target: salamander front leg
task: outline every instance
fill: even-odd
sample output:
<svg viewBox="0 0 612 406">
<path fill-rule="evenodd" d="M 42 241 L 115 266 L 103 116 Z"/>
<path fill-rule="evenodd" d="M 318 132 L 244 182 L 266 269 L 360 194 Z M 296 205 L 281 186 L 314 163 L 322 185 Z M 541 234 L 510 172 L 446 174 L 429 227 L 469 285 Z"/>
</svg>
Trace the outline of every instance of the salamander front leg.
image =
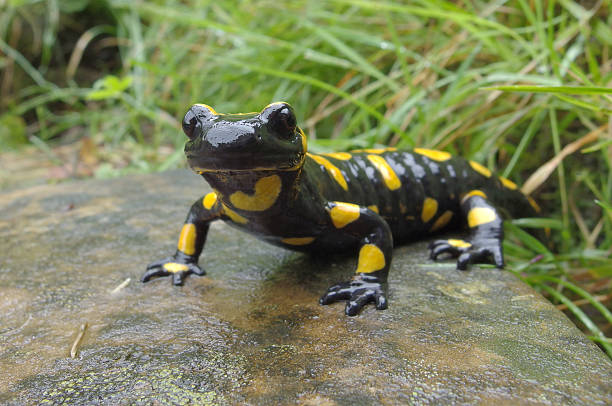
<svg viewBox="0 0 612 406">
<path fill-rule="evenodd" d="M 377 309 L 382 310 L 387 308 L 387 301 L 385 287 L 392 256 L 392 236 L 388 224 L 377 214 L 370 209 L 353 204 L 340 202 L 330 202 L 327 207 L 333 227 L 360 239 L 358 261 L 356 273 L 351 280 L 331 286 L 320 300 L 320 304 L 325 305 L 341 300 L 346 300 L 345 314 L 349 316 L 355 316 L 367 303 L 374 302 Z"/>
<path fill-rule="evenodd" d="M 474 190 L 464 196 L 461 203 L 461 209 L 470 230 L 470 236 L 464 240 L 459 239 L 437 240 L 430 244 L 430 257 L 435 260 L 442 254 L 449 254 L 457 259 L 457 269 L 465 271 L 470 263 L 493 263 L 499 268 L 503 268 L 504 264 L 502 245 L 503 237 L 503 223 L 498 211 L 488 202 L 484 191 Z"/>
<path fill-rule="evenodd" d="M 221 206 L 217 201 L 217 197 L 215 193 L 211 192 L 193 204 L 182 228 L 177 246 L 177 249 L 174 255 L 152 263 L 148 265 L 146 270 L 141 279 L 142 282 L 148 282 L 152 277 L 172 276 L 173 285 L 182 285 L 186 277 L 191 274 L 204 275 L 205 271 L 198 266 L 198 259 L 202 251 L 207 235 L 210 223 L 221 216 Z"/>
</svg>

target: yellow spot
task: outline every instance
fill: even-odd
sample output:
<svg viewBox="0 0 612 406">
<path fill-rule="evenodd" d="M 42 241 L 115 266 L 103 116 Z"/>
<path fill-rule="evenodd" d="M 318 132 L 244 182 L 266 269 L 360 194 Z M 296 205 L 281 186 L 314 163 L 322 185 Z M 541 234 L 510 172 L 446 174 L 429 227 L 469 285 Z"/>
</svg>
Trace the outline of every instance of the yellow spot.
<svg viewBox="0 0 612 406">
<path fill-rule="evenodd" d="M 299 246 L 307 245 L 314 241 L 315 237 L 292 237 L 288 238 L 284 238 L 280 240 L 286 244 L 292 245 Z"/>
<path fill-rule="evenodd" d="M 526 196 L 527 199 L 529 203 L 536 212 L 539 213 L 541 212 L 541 208 L 540 207 L 534 199 L 529 196 Z"/>
<path fill-rule="evenodd" d="M 378 214 L 379 212 L 379 210 L 377 206 L 375 205 L 369 205 L 371 206 L 367 206 L 367 208 L 374 212 Z"/>
<path fill-rule="evenodd" d="M 423 223 L 425 223 L 431 220 L 435 215 L 438 209 L 438 203 L 435 199 L 427 197 L 424 201 L 421 216 Z"/>
<path fill-rule="evenodd" d="M 230 196 L 230 201 L 233 206 L 241 210 L 254 211 L 263 211 L 271 207 L 276 202 L 281 190 L 281 178 L 277 175 L 273 175 L 261 178 L 255 183 L 253 195 L 248 195 L 239 190 L 231 195 Z"/>
<path fill-rule="evenodd" d="M 201 103 L 195 105 L 201 106 L 207 109 L 214 115 L 218 115 L 218 114 L 211 106 L 204 104 L 199 104 Z"/>
<path fill-rule="evenodd" d="M 336 228 L 342 228 L 354 221 L 358 219 L 360 215 L 360 207 L 355 204 L 340 202 L 334 202 L 335 206 L 331 208 L 330 212 L 330 216 L 333 223 Z"/>
<path fill-rule="evenodd" d="M 328 160 L 324 157 L 308 153 L 307 155 L 311 157 L 314 161 L 323 166 L 326 170 L 342 188 L 346 191 L 348 190 L 348 186 L 346 181 L 340 170 Z"/>
<path fill-rule="evenodd" d="M 447 241 L 449 245 L 459 248 L 468 248 L 472 246 L 472 244 L 463 240 L 457 239 L 448 239 Z"/>
<path fill-rule="evenodd" d="M 492 173 L 489 169 L 478 163 L 474 161 L 469 161 L 470 166 L 477 172 L 486 177 L 490 177 Z"/>
<path fill-rule="evenodd" d="M 462 204 L 466 201 L 471 197 L 476 196 L 480 196 L 484 198 L 485 199 L 487 199 L 487 197 L 485 193 L 479 190 L 473 190 L 469 192 L 462 198 L 461 203 Z"/>
<path fill-rule="evenodd" d="M 352 156 L 350 153 L 344 152 L 337 152 L 333 153 L 328 153 L 324 155 L 340 160 L 348 160 L 352 158 Z"/>
<path fill-rule="evenodd" d="M 177 263 L 171 262 L 173 263 L 167 263 L 163 265 L 164 270 L 169 271 L 167 272 L 175 273 L 185 271 L 186 271 L 190 268 L 188 266 L 184 264 Z"/>
<path fill-rule="evenodd" d="M 401 185 L 401 181 L 393 170 L 383 157 L 376 155 L 368 155 L 367 157 L 369 161 L 373 164 L 381 175 L 386 186 L 390 190 L 394 190 L 398 189 Z"/>
<path fill-rule="evenodd" d="M 179 238 L 177 246 L 179 250 L 188 255 L 193 255 L 195 252 L 196 228 L 194 224 L 189 223 L 183 225 Z"/>
<path fill-rule="evenodd" d="M 375 245 L 371 244 L 366 244 L 361 247 L 359 254 L 358 263 L 356 273 L 369 273 L 374 272 L 380 270 L 384 268 L 386 263 L 383 253 L 380 248 Z"/>
<path fill-rule="evenodd" d="M 427 157 L 433 160 L 440 161 L 445 161 L 451 158 L 451 154 L 447 152 L 435 150 L 419 148 L 415 148 L 414 151 L 415 152 L 419 154 Z"/>
<path fill-rule="evenodd" d="M 203 206 L 208 210 L 210 210 L 214 205 L 217 201 L 217 194 L 214 192 L 210 192 L 204 197 L 203 202 Z"/>
<path fill-rule="evenodd" d="M 224 204 L 223 205 L 223 210 L 224 214 L 228 217 L 234 222 L 240 224 L 245 224 L 249 221 L 247 219 L 235 212 L 229 208 Z"/>
<path fill-rule="evenodd" d="M 513 182 L 508 179 L 503 177 L 499 177 L 499 178 L 502 183 L 506 188 L 514 190 L 517 189 L 517 185 Z"/>
<path fill-rule="evenodd" d="M 430 231 L 431 232 L 437 231 L 447 225 L 453 216 L 453 212 L 449 210 L 447 210 L 435 221 Z"/>
<path fill-rule="evenodd" d="M 471 209 L 468 213 L 468 224 L 470 228 L 472 228 L 482 224 L 485 224 L 495 220 L 497 217 L 496 213 L 491 208 L 485 207 L 476 207 Z"/>
</svg>

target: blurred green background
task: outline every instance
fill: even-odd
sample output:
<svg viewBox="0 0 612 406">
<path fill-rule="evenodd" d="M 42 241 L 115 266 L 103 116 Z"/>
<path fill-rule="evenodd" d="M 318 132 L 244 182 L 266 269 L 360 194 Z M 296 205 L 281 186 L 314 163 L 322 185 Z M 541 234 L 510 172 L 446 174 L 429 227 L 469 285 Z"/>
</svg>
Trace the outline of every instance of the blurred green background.
<svg viewBox="0 0 612 406">
<path fill-rule="evenodd" d="M 446 150 L 477 161 L 522 185 L 542 205 L 544 218 L 507 221 L 505 247 L 509 268 L 567 312 L 586 333 L 612 357 L 612 258 L 612 20 L 609 1 L 531 0 L 503 1 L 386 1 L 341 0 L 319 1 L 245 1 L 0 0 L 0 189 L 74 178 L 107 177 L 185 167 L 180 119 L 192 103 L 207 103 L 220 112 L 257 111 L 272 101 L 286 101 L 294 105 L 300 125 L 310 137 L 309 149 L 318 152 L 384 145 L 409 148 L 415 145 Z M 527 232 L 531 228 L 551 229 L 549 241 L 539 242 Z"/>
</svg>

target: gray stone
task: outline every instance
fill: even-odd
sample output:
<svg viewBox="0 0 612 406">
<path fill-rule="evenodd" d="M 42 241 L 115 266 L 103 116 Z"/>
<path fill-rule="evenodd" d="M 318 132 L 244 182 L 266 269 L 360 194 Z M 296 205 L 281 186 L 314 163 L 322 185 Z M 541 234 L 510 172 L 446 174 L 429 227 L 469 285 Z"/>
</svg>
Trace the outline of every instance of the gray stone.
<svg viewBox="0 0 612 406">
<path fill-rule="evenodd" d="M 213 225 L 201 262 L 209 274 L 204 277 L 189 276 L 184 287 L 174 287 L 166 277 L 143 284 L 138 281 L 147 263 L 173 253 L 180 226 L 192 202 L 209 190 L 204 181 L 187 171 L 36 187 L 0 193 L 0 403 L 17 404 L 184 404 L 296 404 L 313 405 L 468 403 L 605 405 L 612 403 L 612 362 L 559 311 L 507 271 L 474 268 L 471 272 L 457 272 L 451 262 L 436 264 L 427 259 L 426 242 L 396 248 L 390 279 L 388 311 L 377 311 L 371 306 L 355 318 L 344 317 L 342 303 L 319 307 L 317 300 L 329 284 L 349 277 L 356 262 L 354 257 L 315 258 L 270 246 L 221 223 Z M 70 358 L 70 349 L 82 323 L 88 325 L 76 358 Z M 111 292 L 127 278 L 132 280 L 124 289 Z"/>
</svg>

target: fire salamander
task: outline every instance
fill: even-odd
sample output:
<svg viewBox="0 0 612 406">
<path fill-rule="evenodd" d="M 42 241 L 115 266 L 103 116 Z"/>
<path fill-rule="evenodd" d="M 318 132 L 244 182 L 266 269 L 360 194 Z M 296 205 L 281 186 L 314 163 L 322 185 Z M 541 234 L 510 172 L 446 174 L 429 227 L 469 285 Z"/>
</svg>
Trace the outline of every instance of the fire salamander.
<svg viewBox="0 0 612 406">
<path fill-rule="evenodd" d="M 143 283 L 154 277 L 171 275 L 175 285 L 181 285 L 188 274 L 205 274 L 198 262 L 212 221 L 223 220 L 270 243 L 293 250 L 313 252 L 336 252 L 353 250 L 357 256 L 356 274 L 348 281 L 331 286 L 319 301 L 323 304 L 346 300 L 345 314 L 356 315 L 366 303 L 374 302 L 377 309 L 385 309 L 387 305 L 385 289 L 394 244 L 423 237 L 453 227 L 467 225 L 469 236 L 464 239 L 439 239 L 430 244 L 430 257 L 435 260 L 442 255 L 456 257 L 458 269 L 465 270 L 469 263 L 491 262 L 501 269 L 504 264 L 502 249 L 503 230 L 499 207 L 503 207 L 511 214 L 524 216 L 534 212 L 535 202 L 521 193 L 513 181 L 495 176 L 481 164 L 452 156 L 448 152 L 417 148 L 411 151 L 398 151 L 393 148 L 369 149 L 321 154 L 308 153 L 306 135 L 297 125 L 293 109 L 288 103 L 272 103 L 258 113 L 236 114 L 220 114 L 205 104 L 195 104 L 185 115 L 182 125 L 188 139 L 185 152 L 190 166 L 210 184 L 214 189 L 193 204 L 180 233 L 176 253 L 171 257 L 150 264 L 142 278 Z"/>
</svg>

